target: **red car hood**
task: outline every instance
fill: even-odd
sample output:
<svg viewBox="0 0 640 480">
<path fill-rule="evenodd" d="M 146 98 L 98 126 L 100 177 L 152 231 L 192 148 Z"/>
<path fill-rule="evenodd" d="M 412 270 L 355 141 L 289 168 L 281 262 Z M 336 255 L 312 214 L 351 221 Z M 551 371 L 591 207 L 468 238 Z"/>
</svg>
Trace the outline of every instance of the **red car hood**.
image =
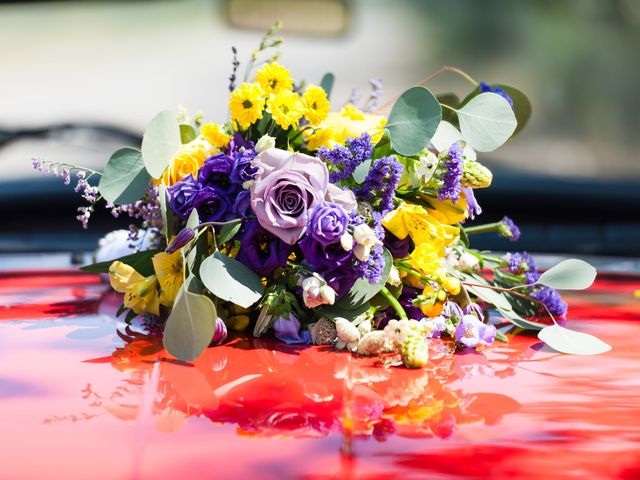
<svg viewBox="0 0 640 480">
<path fill-rule="evenodd" d="M 0 417 L 2 421 L 0 478 L 299 478 L 492 478 L 497 479 L 640 478 L 640 301 L 632 295 L 640 286 L 638 276 L 602 275 L 590 291 L 565 296 L 570 305 L 569 326 L 596 335 L 613 346 L 613 351 L 594 357 L 565 356 L 547 349 L 533 336 L 510 337 L 510 344 L 498 343 L 483 352 L 446 355 L 447 344 L 433 341 L 430 367 L 418 371 L 384 366 L 378 359 L 358 358 L 319 347 L 296 348 L 261 339 L 236 338 L 226 345 L 209 349 L 191 365 L 168 358 L 155 327 L 141 322 L 129 326 L 114 317 L 120 300 L 97 276 L 66 271 L 0 273 Z"/>
</svg>

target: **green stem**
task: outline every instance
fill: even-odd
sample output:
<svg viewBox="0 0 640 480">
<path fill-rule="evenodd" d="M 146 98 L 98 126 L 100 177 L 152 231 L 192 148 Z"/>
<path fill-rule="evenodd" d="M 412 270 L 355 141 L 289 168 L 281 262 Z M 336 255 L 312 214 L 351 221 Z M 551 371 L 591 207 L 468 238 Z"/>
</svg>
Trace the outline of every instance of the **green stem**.
<svg viewBox="0 0 640 480">
<path fill-rule="evenodd" d="M 500 222 L 491 223 L 467 227 L 463 228 L 467 234 L 476 234 L 494 232 L 498 231 L 499 225 L 500 227 Z"/>
<path fill-rule="evenodd" d="M 408 318 L 406 313 L 403 307 L 398 301 L 384 285 L 380 291 L 380 292 L 390 304 L 391 306 L 397 314 L 400 320 L 407 320 Z"/>
</svg>

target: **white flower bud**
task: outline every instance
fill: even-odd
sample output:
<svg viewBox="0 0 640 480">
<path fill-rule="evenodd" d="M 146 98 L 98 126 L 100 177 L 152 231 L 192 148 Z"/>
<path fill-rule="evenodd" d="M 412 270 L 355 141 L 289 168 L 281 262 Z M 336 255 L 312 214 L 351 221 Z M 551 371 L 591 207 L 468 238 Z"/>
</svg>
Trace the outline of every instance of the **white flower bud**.
<svg viewBox="0 0 640 480">
<path fill-rule="evenodd" d="M 479 261 L 477 257 L 468 252 L 464 252 L 460 257 L 459 262 L 459 267 L 461 271 L 465 272 L 469 272 L 475 270 L 479 265 Z"/>
<path fill-rule="evenodd" d="M 335 322 L 338 340 L 336 343 L 336 349 L 346 349 L 351 351 L 355 351 L 360 340 L 361 336 L 360 332 L 357 327 L 344 318 L 336 317 Z"/>
<path fill-rule="evenodd" d="M 336 293 L 334 289 L 328 285 L 323 285 L 320 289 L 320 297 L 323 299 L 325 304 L 333 305 L 335 303 Z"/>
<path fill-rule="evenodd" d="M 263 135 L 258 141 L 255 146 L 255 150 L 258 154 L 271 148 L 275 148 L 275 138 L 268 135 Z"/>
<path fill-rule="evenodd" d="M 353 252 L 357 259 L 363 262 L 367 261 L 369 257 L 371 249 L 371 246 L 359 244 L 358 244 L 354 247 Z"/>
<path fill-rule="evenodd" d="M 387 282 L 388 283 L 393 286 L 400 286 L 402 283 L 400 275 L 398 269 L 394 266 L 392 266 L 390 270 Z"/>
<path fill-rule="evenodd" d="M 361 224 L 355 227 L 353 235 L 354 239 L 357 244 L 370 247 L 377 244 L 381 244 L 374 232 L 367 224 Z"/>
<path fill-rule="evenodd" d="M 354 241 L 353 237 L 350 233 L 346 232 L 341 236 L 340 241 L 340 243 L 342 247 L 345 251 L 350 251 L 353 249 L 354 245 Z"/>
<path fill-rule="evenodd" d="M 333 304 L 335 301 L 336 292 L 328 285 L 321 276 L 315 274 L 302 280 L 303 296 L 303 301 L 308 308 L 315 308 L 321 305 Z"/>
</svg>

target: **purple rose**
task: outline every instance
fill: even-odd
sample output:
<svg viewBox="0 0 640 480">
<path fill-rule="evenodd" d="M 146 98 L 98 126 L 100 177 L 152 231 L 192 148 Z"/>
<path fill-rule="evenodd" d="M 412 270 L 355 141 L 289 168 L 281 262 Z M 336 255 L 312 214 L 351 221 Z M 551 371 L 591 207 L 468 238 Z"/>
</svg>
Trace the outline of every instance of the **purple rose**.
<svg viewBox="0 0 640 480">
<path fill-rule="evenodd" d="M 475 347 L 479 345 L 489 345 L 494 341 L 496 334 L 496 328 L 492 325 L 488 325 L 482 322 L 474 315 L 463 315 L 456 327 L 455 334 L 456 341 L 457 341 L 466 347 Z"/>
<path fill-rule="evenodd" d="M 199 169 L 198 178 L 198 182 L 202 187 L 206 186 L 215 187 L 218 192 L 230 193 L 237 190 L 237 186 L 231 181 L 230 177 L 234 162 L 232 158 L 224 154 L 218 154 L 206 159 L 204 165 Z"/>
<path fill-rule="evenodd" d="M 286 266 L 287 260 L 292 251 L 292 247 L 271 234 L 260 226 L 258 222 L 254 221 L 248 227 L 241 241 L 240 249 L 236 259 L 243 263 L 262 276 L 268 276 L 277 268 Z"/>
<path fill-rule="evenodd" d="M 200 188 L 193 176 L 190 174 L 182 180 L 167 188 L 169 195 L 169 206 L 174 213 L 182 219 L 187 219 L 194 207 L 193 204 L 196 194 L 199 192 Z"/>
<path fill-rule="evenodd" d="M 224 220 L 231 208 L 231 203 L 227 196 L 210 186 L 204 186 L 195 196 L 193 204 L 197 211 L 201 222 L 220 221 Z"/>
<path fill-rule="evenodd" d="M 353 257 L 352 251 L 348 251 L 344 250 L 340 243 L 329 244 L 325 246 L 320 242 L 316 240 L 310 235 L 306 235 L 303 240 L 299 243 L 300 248 L 305 258 L 305 261 L 317 270 L 339 267 L 350 264 Z"/>
<path fill-rule="evenodd" d="M 341 237 L 346 231 L 349 220 L 348 215 L 343 208 L 335 204 L 326 202 L 314 209 L 310 216 L 307 228 L 307 235 L 311 235 L 313 239 L 325 246 L 339 242 Z"/>
<path fill-rule="evenodd" d="M 256 156 L 253 164 L 260 170 L 251 188 L 251 205 L 262 227 L 269 231 L 290 245 L 295 244 L 306 231 L 309 214 L 315 208 L 324 203 L 325 199 L 337 204 L 350 211 L 355 207 L 355 198 L 352 192 L 347 192 L 329 184 L 327 166 L 317 158 L 299 153 L 293 153 L 275 148 L 264 151 Z"/>
<path fill-rule="evenodd" d="M 243 150 L 234 154 L 234 160 L 232 169 L 230 174 L 230 178 L 233 183 L 240 185 L 247 181 L 253 180 L 258 172 L 258 167 L 253 166 L 252 162 L 256 155 L 255 150 Z"/>
</svg>

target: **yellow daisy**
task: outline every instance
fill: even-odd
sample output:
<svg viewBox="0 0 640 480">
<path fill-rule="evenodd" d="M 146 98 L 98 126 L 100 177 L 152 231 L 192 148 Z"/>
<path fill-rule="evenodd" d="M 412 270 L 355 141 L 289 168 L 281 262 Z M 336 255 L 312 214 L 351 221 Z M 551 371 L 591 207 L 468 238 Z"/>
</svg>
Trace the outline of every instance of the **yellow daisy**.
<svg viewBox="0 0 640 480">
<path fill-rule="evenodd" d="M 288 70 L 277 62 L 273 62 L 265 65 L 257 72 L 255 80 L 263 89 L 267 96 L 271 94 L 276 94 L 282 91 L 291 91 L 293 86 L 293 80 Z"/>
<path fill-rule="evenodd" d="M 262 118 L 265 103 L 264 92 L 260 85 L 247 83 L 244 83 L 231 93 L 229 105 L 232 120 L 238 123 L 241 129 L 246 129 L 258 120 Z"/>
<path fill-rule="evenodd" d="M 178 250 L 170 254 L 163 252 L 156 254 L 152 259 L 154 269 L 160 285 L 161 292 L 159 302 L 164 306 L 171 307 L 184 280 L 182 251 Z"/>
<path fill-rule="evenodd" d="M 289 129 L 292 126 L 297 126 L 298 122 L 306 112 L 306 109 L 298 94 L 290 91 L 283 90 L 276 94 L 271 95 L 267 102 L 267 108 L 276 124 L 285 130 Z"/>
<path fill-rule="evenodd" d="M 215 147 L 220 149 L 226 147 L 229 143 L 232 137 L 232 136 L 225 133 L 220 125 L 215 124 L 211 123 L 206 123 L 201 128 L 201 133 L 208 142 Z"/>
<path fill-rule="evenodd" d="M 311 125 L 317 125 L 324 121 L 328 114 L 330 109 L 330 105 L 326 93 L 324 89 L 316 85 L 309 85 L 305 91 L 302 98 L 304 104 L 307 110 L 305 116 Z"/>
</svg>

